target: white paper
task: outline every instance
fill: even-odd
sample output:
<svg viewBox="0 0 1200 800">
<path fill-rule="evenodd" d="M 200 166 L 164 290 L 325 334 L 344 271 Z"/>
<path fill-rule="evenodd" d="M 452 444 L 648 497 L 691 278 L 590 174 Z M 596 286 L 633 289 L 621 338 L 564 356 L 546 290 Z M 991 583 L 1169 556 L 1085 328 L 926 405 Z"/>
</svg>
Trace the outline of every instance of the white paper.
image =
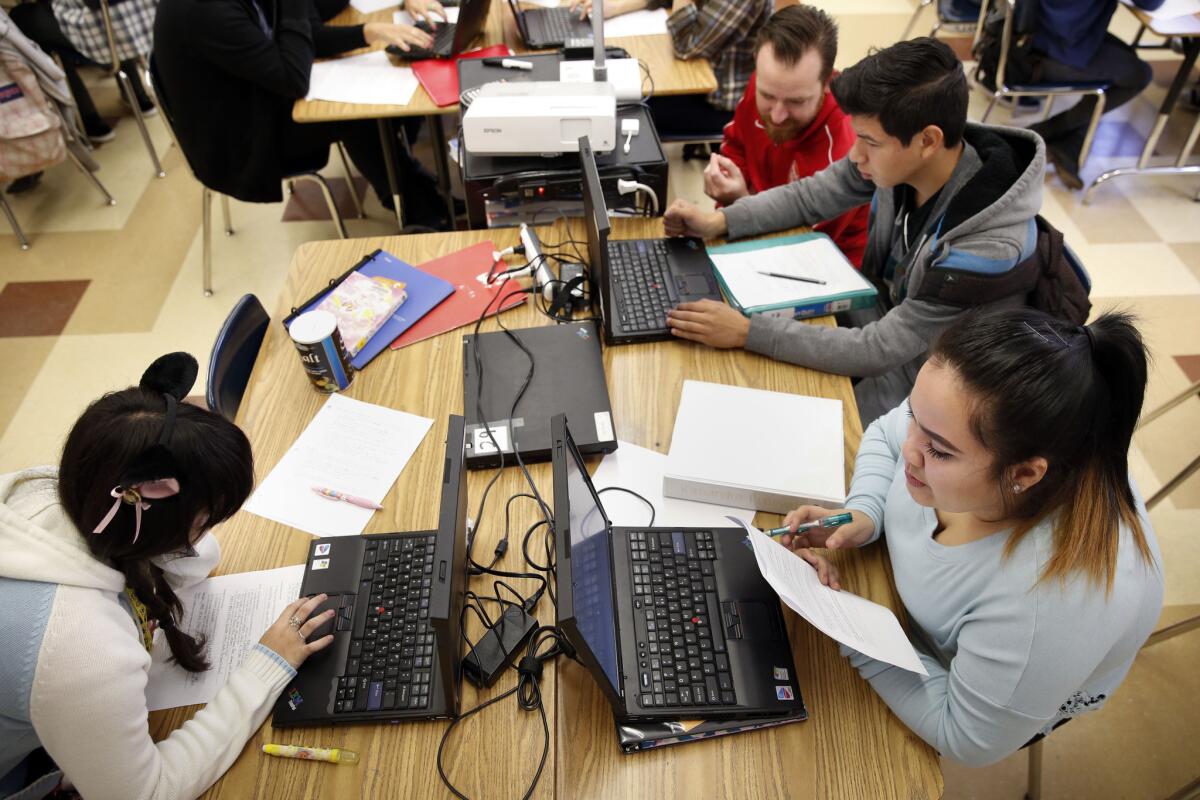
<svg viewBox="0 0 1200 800">
<path fill-rule="evenodd" d="M 380 503 L 431 427 L 433 420 L 333 394 L 246 503 L 245 510 L 319 536 L 349 536 L 361 534 L 374 511 L 344 502 L 326 499 L 312 490 L 314 486 L 325 487 Z"/>
<path fill-rule="evenodd" d="M 309 91 L 306 99 L 366 104 L 408 105 L 418 86 L 418 82 L 411 68 L 392 65 L 383 49 L 350 57 L 316 62 L 312 66 Z"/>
<path fill-rule="evenodd" d="M 350 0 L 350 5 L 356 10 L 363 14 L 369 14 L 385 9 L 398 7 L 399 3 L 395 0 Z"/>
<path fill-rule="evenodd" d="M 448 22 L 452 24 L 457 24 L 460 8 L 455 6 L 445 8 L 446 17 L 444 21 L 435 11 L 429 14 L 433 22 Z M 407 10 L 400 10 L 393 13 L 393 23 L 398 24 L 413 26 L 415 23 L 413 16 Z"/>
<path fill-rule="evenodd" d="M 191 673 L 169 660 L 170 652 L 165 636 L 159 631 L 155 638 L 146 694 L 149 711 L 207 703 L 225 686 L 231 674 L 241 666 L 246 656 L 287 605 L 298 597 L 304 573 L 304 564 L 281 568 L 209 578 L 178 593 L 184 609 L 181 628 L 192 635 L 201 634 L 207 641 L 205 655 L 212 668 L 202 673 Z"/>
<path fill-rule="evenodd" d="M 743 309 L 843 294 L 869 288 L 869 284 L 848 262 L 830 238 L 822 236 L 801 242 L 740 252 L 709 252 L 731 292 Z M 794 275 L 824 280 L 824 285 L 760 275 L 760 271 Z"/>
<path fill-rule="evenodd" d="M 606 19 L 604 23 L 604 38 L 642 36 L 668 34 L 667 20 L 669 15 L 667 9 L 644 10 L 633 12 Z"/>
<path fill-rule="evenodd" d="M 785 547 L 741 519 L 729 517 L 747 531 L 761 573 L 783 601 L 798 614 L 826 635 L 872 658 L 924 675 L 928 674 L 894 614 L 890 609 L 845 591 L 837 591 L 821 584 L 815 569 Z"/>
<path fill-rule="evenodd" d="M 618 450 L 605 456 L 592 479 L 597 490 L 617 486 L 635 491 L 654 504 L 656 511 L 655 526 L 704 527 L 727 527 L 727 518 L 731 516 L 753 516 L 754 510 L 665 497 L 662 493 L 663 473 L 667 460 L 666 455 L 619 440 Z M 624 492 L 608 491 L 600 496 L 606 513 L 613 525 L 626 526 L 647 526 L 650 519 L 648 506 L 640 500 Z"/>
<path fill-rule="evenodd" d="M 1154 10 L 1138 9 L 1154 20 L 1167 20 L 1196 14 L 1200 12 L 1200 0 L 1166 0 L 1161 6 Z M 1123 0 L 1128 5 L 1135 7 L 1127 0 Z"/>
</svg>

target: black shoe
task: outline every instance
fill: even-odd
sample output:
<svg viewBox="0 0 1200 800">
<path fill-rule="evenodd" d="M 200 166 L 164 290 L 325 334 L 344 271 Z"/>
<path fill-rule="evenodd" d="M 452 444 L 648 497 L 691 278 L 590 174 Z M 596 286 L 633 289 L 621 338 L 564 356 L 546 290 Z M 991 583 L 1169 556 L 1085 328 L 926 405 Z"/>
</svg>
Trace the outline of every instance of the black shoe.
<svg viewBox="0 0 1200 800">
<path fill-rule="evenodd" d="M 16 179 L 11 183 L 7 189 L 7 193 L 11 195 L 17 195 L 34 189 L 40 182 L 43 172 L 39 171 Z"/>
<path fill-rule="evenodd" d="M 83 121 L 84 130 L 89 140 L 94 144 L 102 143 L 112 141 L 115 137 L 115 131 L 106 123 L 100 117 L 94 118 L 85 118 Z"/>
<path fill-rule="evenodd" d="M 1048 145 L 1046 150 L 1048 163 L 1054 166 L 1059 179 L 1065 187 L 1072 191 L 1079 191 L 1084 188 L 1084 184 L 1079 174 L 1079 167 L 1075 157 L 1067 155 L 1057 148 Z"/>
</svg>

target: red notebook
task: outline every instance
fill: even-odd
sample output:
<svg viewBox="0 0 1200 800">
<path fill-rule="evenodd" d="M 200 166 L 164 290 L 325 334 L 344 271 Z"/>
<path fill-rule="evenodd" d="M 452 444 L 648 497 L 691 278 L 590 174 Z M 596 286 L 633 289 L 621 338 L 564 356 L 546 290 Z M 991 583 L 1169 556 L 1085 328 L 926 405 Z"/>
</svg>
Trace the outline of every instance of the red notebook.
<svg viewBox="0 0 1200 800">
<path fill-rule="evenodd" d="M 444 107 L 458 103 L 460 94 L 459 87 L 457 62 L 461 59 L 492 57 L 504 57 L 512 55 L 512 51 L 505 45 L 495 45 L 463 53 L 448 59 L 432 59 L 413 62 L 411 66 L 418 80 L 438 107 Z"/>
<path fill-rule="evenodd" d="M 456 290 L 391 343 L 390 348 L 396 350 L 405 346 L 475 322 L 483 311 L 499 292 L 503 292 L 501 299 L 494 301 L 488 316 L 520 306 L 528 295 L 523 293 L 506 296 L 514 291 L 506 281 L 498 281 L 489 286 L 485 282 L 486 275 L 492 267 L 494 244 L 489 240 L 420 265 L 422 271 L 451 283 Z M 507 268 L 502 264 L 497 271 Z"/>
</svg>

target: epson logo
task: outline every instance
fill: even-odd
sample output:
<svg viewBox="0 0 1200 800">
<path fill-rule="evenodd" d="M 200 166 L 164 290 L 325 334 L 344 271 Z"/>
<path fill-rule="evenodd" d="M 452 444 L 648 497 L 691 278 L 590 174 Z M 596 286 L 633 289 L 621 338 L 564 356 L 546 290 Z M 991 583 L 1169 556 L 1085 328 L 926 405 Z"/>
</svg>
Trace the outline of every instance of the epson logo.
<svg viewBox="0 0 1200 800">
<path fill-rule="evenodd" d="M 502 133 L 502 129 L 496 128 L 488 128 L 487 127 L 483 128 L 483 133 Z"/>
</svg>

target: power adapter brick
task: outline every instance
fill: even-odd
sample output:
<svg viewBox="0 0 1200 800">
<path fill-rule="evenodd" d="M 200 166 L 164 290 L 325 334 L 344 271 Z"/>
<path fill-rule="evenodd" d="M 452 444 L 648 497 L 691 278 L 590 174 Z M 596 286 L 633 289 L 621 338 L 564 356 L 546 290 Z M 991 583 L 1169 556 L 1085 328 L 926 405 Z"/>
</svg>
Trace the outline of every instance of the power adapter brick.
<svg viewBox="0 0 1200 800">
<path fill-rule="evenodd" d="M 510 605 L 490 630 L 486 633 L 462 661 L 462 671 L 464 676 L 479 688 L 490 687 L 524 649 L 538 625 L 536 618 L 530 616 L 520 605 Z"/>
</svg>

